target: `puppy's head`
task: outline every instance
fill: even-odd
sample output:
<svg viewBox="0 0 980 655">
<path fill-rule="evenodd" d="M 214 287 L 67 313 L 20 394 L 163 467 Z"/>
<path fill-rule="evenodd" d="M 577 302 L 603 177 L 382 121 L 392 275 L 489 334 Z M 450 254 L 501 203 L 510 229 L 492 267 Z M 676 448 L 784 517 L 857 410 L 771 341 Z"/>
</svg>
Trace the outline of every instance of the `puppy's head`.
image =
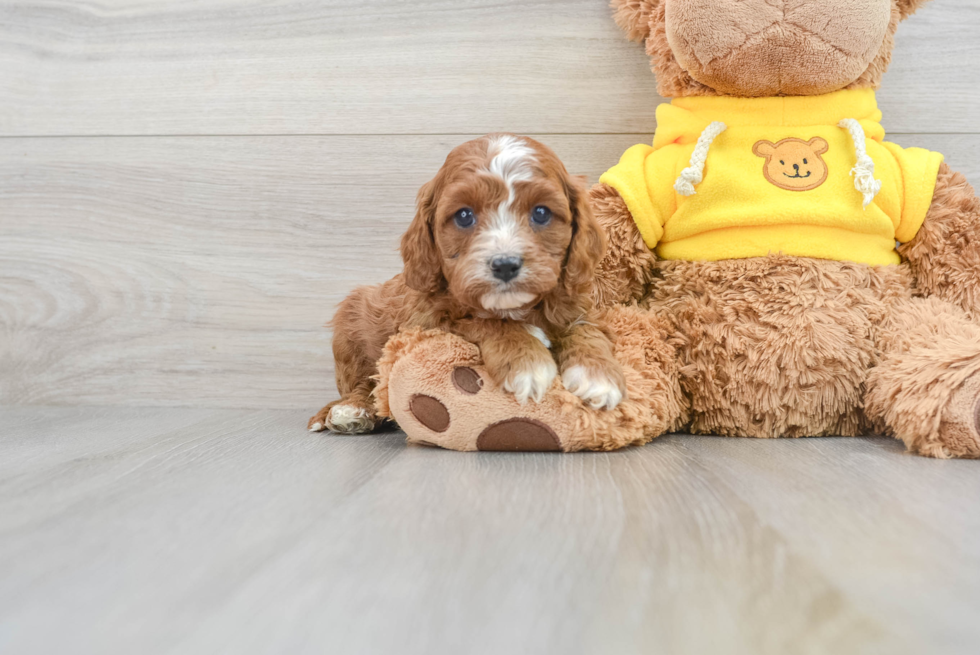
<svg viewBox="0 0 980 655">
<path fill-rule="evenodd" d="M 570 176 L 561 162 L 549 148 L 529 138 L 497 133 L 462 144 L 451 152 L 436 177 L 420 189 L 416 216 L 403 238 L 401 248 L 407 285 L 425 293 L 446 290 L 459 302 L 471 308 L 502 315 L 534 305 L 551 294 L 578 295 L 586 293 L 594 270 L 605 248 L 604 237 L 590 211 L 583 179 Z"/>
</svg>

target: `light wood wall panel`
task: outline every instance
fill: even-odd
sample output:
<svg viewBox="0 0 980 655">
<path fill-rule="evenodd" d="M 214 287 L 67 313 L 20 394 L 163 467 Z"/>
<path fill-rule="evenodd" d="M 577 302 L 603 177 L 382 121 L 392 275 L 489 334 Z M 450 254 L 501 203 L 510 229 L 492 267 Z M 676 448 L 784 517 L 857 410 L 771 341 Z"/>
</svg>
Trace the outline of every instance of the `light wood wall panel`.
<svg viewBox="0 0 980 655">
<path fill-rule="evenodd" d="M 411 218 L 416 189 L 437 170 L 448 150 L 469 136 L 42 138 L 4 139 L 0 158 L 0 404 L 106 404 L 247 407 L 312 407 L 334 393 L 329 331 L 323 327 L 341 298 L 358 284 L 381 282 L 401 269 L 396 243 Z M 571 170 L 594 179 L 629 146 L 652 136 L 640 135 L 537 135 L 555 148 Z M 946 152 L 948 161 L 980 184 L 980 136 L 909 135 L 896 138 L 904 145 L 923 145 Z"/>
<path fill-rule="evenodd" d="M 643 48 L 627 41 L 612 22 L 606 0 L 329 0 L 322 2 L 275 0 L 166 1 L 124 0 L 79 3 L 65 0 L 28 0 L 0 5 L 0 135 L 426 134 L 507 131 L 534 133 L 650 132 L 658 98 Z M 976 62 L 980 61 L 980 3 L 975 0 L 936 0 L 900 28 L 893 64 L 880 96 L 888 129 L 894 132 L 976 132 L 980 83 Z"/>
</svg>

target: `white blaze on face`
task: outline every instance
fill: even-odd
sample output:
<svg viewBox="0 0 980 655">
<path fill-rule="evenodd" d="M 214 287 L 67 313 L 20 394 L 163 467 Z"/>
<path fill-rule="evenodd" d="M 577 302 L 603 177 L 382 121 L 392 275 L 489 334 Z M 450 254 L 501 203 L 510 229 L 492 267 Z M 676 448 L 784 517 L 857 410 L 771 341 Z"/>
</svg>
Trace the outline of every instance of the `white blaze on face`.
<svg viewBox="0 0 980 655">
<path fill-rule="evenodd" d="M 534 152 L 523 139 L 513 136 L 505 135 L 496 138 L 488 147 L 488 152 L 492 157 L 487 171 L 503 180 L 508 190 L 508 199 L 500 206 L 500 210 L 509 209 L 515 198 L 515 184 L 522 181 L 528 181 L 532 179 L 531 165 L 534 161 L 533 156 Z"/>
<path fill-rule="evenodd" d="M 497 257 L 513 256 L 522 257 L 527 246 L 522 228 L 527 218 L 515 214 L 512 207 L 516 194 L 515 188 L 517 183 L 531 180 L 533 175 L 534 151 L 524 140 L 514 136 L 504 135 L 494 139 L 488 146 L 488 153 L 492 157 L 486 172 L 504 181 L 508 194 L 507 198 L 496 207 L 488 217 L 489 225 L 478 237 L 474 245 L 474 251 L 479 260 L 486 263 L 482 270 L 488 281 L 494 281 L 488 262 Z M 490 310 L 513 309 L 530 303 L 535 297 L 527 293 L 502 290 L 486 294 L 482 300 L 484 308 Z"/>
</svg>

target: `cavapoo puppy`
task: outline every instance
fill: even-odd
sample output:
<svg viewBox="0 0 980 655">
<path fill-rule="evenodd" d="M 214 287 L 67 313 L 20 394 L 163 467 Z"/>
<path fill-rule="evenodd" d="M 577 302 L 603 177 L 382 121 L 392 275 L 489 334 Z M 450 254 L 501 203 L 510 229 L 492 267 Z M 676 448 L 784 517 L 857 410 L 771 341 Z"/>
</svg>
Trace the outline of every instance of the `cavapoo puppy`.
<svg viewBox="0 0 980 655">
<path fill-rule="evenodd" d="M 346 434 L 372 431 L 377 420 L 372 395 L 376 363 L 388 338 L 404 327 L 441 328 L 479 345 L 487 372 L 522 403 L 541 400 L 560 370 L 564 387 L 595 408 L 614 408 L 625 395 L 625 381 L 606 332 L 588 320 L 592 304 L 590 293 L 595 267 L 605 251 L 605 237 L 591 213 L 583 180 L 570 175 L 551 149 L 531 139 L 507 134 L 492 134 L 460 145 L 450 153 L 438 174 L 419 191 L 416 216 L 400 242 L 405 271 L 382 285 L 358 287 L 344 300 L 332 322 L 337 385 L 342 398 L 324 407 L 308 424 L 312 431 L 329 429 Z"/>
</svg>

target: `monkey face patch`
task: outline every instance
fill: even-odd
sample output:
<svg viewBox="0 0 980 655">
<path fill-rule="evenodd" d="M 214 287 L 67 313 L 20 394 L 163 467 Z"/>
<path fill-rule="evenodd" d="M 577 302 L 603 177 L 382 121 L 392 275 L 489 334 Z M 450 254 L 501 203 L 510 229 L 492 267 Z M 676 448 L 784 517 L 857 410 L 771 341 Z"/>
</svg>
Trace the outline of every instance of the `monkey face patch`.
<svg viewBox="0 0 980 655">
<path fill-rule="evenodd" d="M 828 168 L 821 156 L 829 150 L 828 142 L 820 137 L 815 137 L 807 141 L 797 138 L 786 138 L 774 144 L 762 139 L 753 145 L 753 154 L 765 158 L 764 174 L 767 180 L 779 188 L 792 191 L 807 191 L 817 188 L 825 182 L 828 176 Z"/>
</svg>

